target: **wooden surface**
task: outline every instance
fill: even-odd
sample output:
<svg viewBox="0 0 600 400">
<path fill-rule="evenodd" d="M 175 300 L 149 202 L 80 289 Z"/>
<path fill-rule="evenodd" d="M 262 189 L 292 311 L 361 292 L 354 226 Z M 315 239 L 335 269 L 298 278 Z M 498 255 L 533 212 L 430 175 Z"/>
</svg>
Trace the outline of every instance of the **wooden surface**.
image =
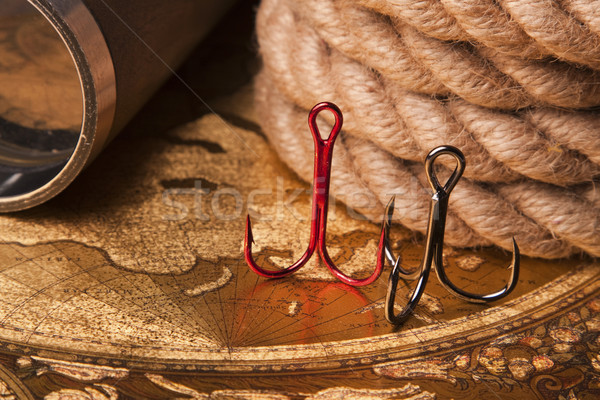
<svg viewBox="0 0 600 400">
<path fill-rule="evenodd" d="M 600 267 L 590 259 L 575 259 L 551 262 L 524 258 L 518 288 L 508 298 L 489 306 L 467 304 L 449 295 L 432 276 L 416 313 L 400 328 L 391 327 L 382 316 L 389 265 L 375 284 L 354 289 L 334 281 L 317 257 L 293 277 L 267 281 L 248 270 L 241 253 L 246 212 L 251 212 L 258 259 L 262 265 L 283 266 L 301 255 L 309 239 L 310 187 L 290 172 L 269 147 L 253 114 L 251 79 L 257 68 L 251 40 L 252 8 L 247 4 L 237 10 L 185 65 L 180 74 L 196 94 L 173 78 L 102 155 L 66 192 L 42 207 L 0 218 L 0 398 L 95 399 L 166 399 L 171 398 L 220 399 L 568 399 L 591 399 L 600 397 Z M 374 266 L 379 227 L 358 218 L 338 202 L 332 209 L 328 242 L 332 257 L 348 273 L 366 277 Z M 449 276 L 463 288 L 484 293 L 503 286 L 511 255 L 494 249 L 446 250 L 446 265 Z M 394 230 L 395 245 L 407 266 L 417 266 L 424 241 L 399 227 Z M 398 301 L 405 300 L 409 287 L 400 285 Z"/>
</svg>

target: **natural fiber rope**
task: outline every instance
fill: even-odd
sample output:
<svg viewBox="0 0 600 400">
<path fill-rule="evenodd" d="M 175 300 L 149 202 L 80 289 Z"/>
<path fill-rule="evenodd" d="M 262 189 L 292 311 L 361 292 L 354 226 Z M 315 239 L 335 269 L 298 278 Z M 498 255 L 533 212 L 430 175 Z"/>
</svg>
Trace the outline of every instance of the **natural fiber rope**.
<svg viewBox="0 0 600 400">
<path fill-rule="evenodd" d="M 488 107 L 512 110 L 533 105 L 546 104 L 561 107 L 588 107 L 600 104 L 600 75 L 597 71 L 557 61 L 547 62 L 541 71 L 529 79 L 522 79 L 532 70 L 539 69 L 540 61 L 523 59 L 509 61 L 493 48 L 486 48 L 489 59 L 482 58 L 476 47 L 466 42 L 458 44 L 445 42 L 428 36 L 397 19 L 395 24 L 368 10 L 354 5 L 350 1 L 316 0 L 288 1 L 295 13 L 317 32 L 320 38 L 344 54 L 372 68 L 404 88 L 426 94 L 444 95 L 453 93 L 472 103 Z"/>
<path fill-rule="evenodd" d="M 583 0 L 527 0 L 398 0 L 391 2 L 384 0 L 360 0 L 359 2 L 384 14 L 401 19 L 405 23 L 426 34 L 442 40 L 465 41 L 472 41 L 511 55 L 529 58 L 538 58 L 545 55 L 553 55 L 558 58 L 588 66 L 595 69 L 600 68 L 600 38 L 597 34 L 600 30 L 600 12 L 598 8 L 600 2 Z M 579 20 L 570 16 L 575 15 Z"/>
<path fill-rule="evenodd" d="M 459 147 L 467 158 L 466 178 L 454 189 L 447 230 L 448 243 L 458 246 L 495 244 L 509 249 L 515 235 L 525 255 L 554 258 L 583 251 L 600 256 L 600 197 L 593 181 L 600 175 L 600 115 L 593 111 L 562 110 L 550 106 L 576 108 L 600 105 L 600 74 L 592 69 L 596 67 L 593 51 L 585 63 L 580 60 L 597 37 L 594 29 L 577 21 L 579 39 L 569 39 L 572 47 L 557 44 L 558 38 L 547 36 L 543 42 L 533 34 L 549 27 L 538 21 L 525 26 L 511 12 L 525 14 L 532 11 L 506 1 L 446 0 L 440 1 L 358 1 L 369 9 L 345 0 L 263 0 L 256 23 L 265 67 L 257 81 L 257 106 L 264 129 L 281 156 L 307 181 L 312 173 L 312 141 L 306 125 L 307 110 L 320 101 L 328 100 L 337 103 L 345 114 L 343 142 L 336 144 L 332 189 L 337 197 L 375 221 L 381 220 L 381 207 L 393 193 L 401 193 L 396 202 L 398 220 L 410 228 L 425 232 L 429 193 L 421 164 L 425 154 L 435 146 L 449 144 Z M 566 11 L 556 5 L 545 13 L 567 16 L 571 27 L 585 3 L 564 0 Z M 488 8 L 491 21 L 475 23 L 483 17 L 462 9 L 465 3 Z M 486 31 L 501 30 L 521 46 L 520 51 Z M 548 54 L 569 62 L 577 58 L 578 65 L 547 58 Z M 450 169 L 454 161 L 441 158 Z M 448 39 L 471 41 L 450 43 Z M 549 2 L 535 1 L 537 7 Z M 516 58 L 515 53 L 529 58 Z"/>
</svg>

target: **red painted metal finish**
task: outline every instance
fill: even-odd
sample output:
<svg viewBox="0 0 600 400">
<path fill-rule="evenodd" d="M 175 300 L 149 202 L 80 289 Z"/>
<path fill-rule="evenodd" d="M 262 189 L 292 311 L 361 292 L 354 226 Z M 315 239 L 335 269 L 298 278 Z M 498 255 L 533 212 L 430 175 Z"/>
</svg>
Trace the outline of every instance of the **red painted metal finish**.
<svg viewBox="0 0 600 400">
<path fill-rule="evenodd" d="M 374 282 L 380 275 L 383 268 L 385 255 L 384 250 L 384 232 L 382 228 L 375 270 L 371 276 L 363 279 L 352 278 L 342 273 L 332 261 L 326 249 L 326 231 L 329 193 L 331 164 L 334 142 L 341 129 L 343 121 L 342 113 L 334 103 L 324 102 L 316 105 L 309 114 L 308 123 L 313 136 L 315 146 L 312 213 L 310 241 L 307 249 L 301 258 L 286 269 L 274 271 L 265 270 L 256 264 L 252 256 L 252 248 L 253 238 L 250 217 L 247 218 L 244 252 L 246 261 L 252 270 L 263 277 L 274 278 L 279 278 L 289 275 L 302 267 L 310 258 L 317 248 L 322 259 L 329 269 L 340 281 L 353 286 L 363 286 Z M 335 122 L 329 137 L 324 140 L 321 136 L 317 124 L 317 115 L 324 110 L 332 112 L 335 117 Z"/>
</svg>

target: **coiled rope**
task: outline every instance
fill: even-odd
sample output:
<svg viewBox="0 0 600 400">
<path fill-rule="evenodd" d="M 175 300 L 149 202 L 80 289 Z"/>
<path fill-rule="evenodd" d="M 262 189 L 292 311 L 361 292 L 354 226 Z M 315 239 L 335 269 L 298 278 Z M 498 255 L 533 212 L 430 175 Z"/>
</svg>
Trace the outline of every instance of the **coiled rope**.
<svg viewBox="0 0 600 400">
<path fill-rule="evenodd" d="M 510 250 L 513 235 L 526 255 L 555 259 L 582 252 L 600 256 L 600 114 L 591 107 L 600 106 L 600 1 L 576 0 L 393 0 L 263 0 L 258 13 L 257 30 L 264 67 L 256 82 L 256 104 L 264 130 L 283 159 L 305 179 L 312 178 L 312 139 L 306 127 L 307 110 L 320 101 L 334 101 L 344 112 L 344 137 L 336 146 L 332 182 L 334 195 L 376 222 L 381 219 L 383 206 L 395 192 L 397 221 L 412 229 L 425 232 L 430 197 L 421 162 L 432 147 L 447 144 L 460 148 L 468 159 L 464 178 L 454 190 L 446 230 L 448 244 L 465 247 L 494 244 Z M 454 167 L 452 160 L 446 160 L 448 169 Z"/>
</svg>

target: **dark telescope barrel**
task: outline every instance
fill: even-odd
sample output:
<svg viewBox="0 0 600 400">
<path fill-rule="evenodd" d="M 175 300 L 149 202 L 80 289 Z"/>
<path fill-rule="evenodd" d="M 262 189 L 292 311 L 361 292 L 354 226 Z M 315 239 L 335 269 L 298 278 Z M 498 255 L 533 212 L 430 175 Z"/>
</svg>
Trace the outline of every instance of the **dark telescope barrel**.
<svg viewBox="0 0 600 400">
<path fill-rule="evenodd" d="M 235 0 L 70 0 L 2 0 L 0 11 L 0 212 L 14 211 L 35 206 L 57 195 L 89 164 L 173 72 L 231 5 Z"/>
</svg>

